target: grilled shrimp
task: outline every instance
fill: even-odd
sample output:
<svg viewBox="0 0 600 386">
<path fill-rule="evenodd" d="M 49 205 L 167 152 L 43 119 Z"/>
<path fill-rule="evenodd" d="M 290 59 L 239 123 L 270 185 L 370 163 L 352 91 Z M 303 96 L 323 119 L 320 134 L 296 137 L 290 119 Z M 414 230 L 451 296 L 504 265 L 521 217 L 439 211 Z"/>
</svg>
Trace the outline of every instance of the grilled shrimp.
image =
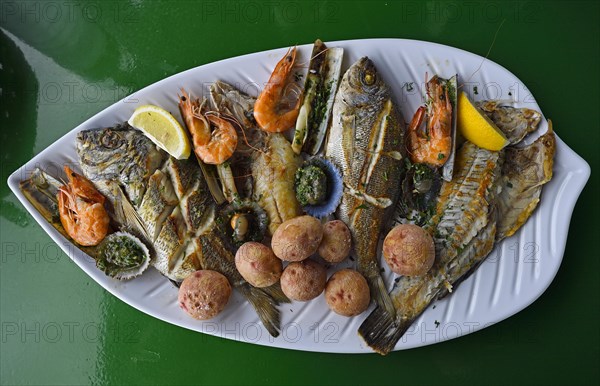
<svg viewBox="0 0 600 386">
<path fill-rule="evenodd" d="M 278 62 L 267 84 L 256 100 L 254 107 L 254 117 L 260 128 L 268 132 L 282 132 L 289 129 L 295 125 L 302 102 L 301 96 L 295 105 L 290 110 L 284 101 L 287 82 L 295 61 L 296 55 L 296 46 L 288 51 L 284 57 Z"/>
<path fill-rule="evenodd" d="M 59 188 L 57 195 L 60 219 L 63 226 L 68 235 L 79 244 L 83 246 L 93 246 L 97 245 L 104 239 L 108 232 L 110 219 L 104 205 L 105 197 L 95 188 L 91 182 L 81 175 L 74 172 L 66 165 L 63 169 L 67 175 L 69 182 Z"/>
<path fill-rule="evenodd" d="M 408 128 L 408 141 L 407 146 L 412 163 L 425 163 L 437 167 L 444 165 L 450 154 L 452 146 L 452 104 L 448 94 L 448 88 L 442 85 L 438 77 L 434 76 L 426 85 L 428 98 L 429 102 L 426 109 L 424 106 L 419 107 L 412 120 Z M 426 126 L 425 130 L 420 129 L 425 116 L 427 116 Z"/>
<path fill-rule="evenodd" d="M 208 164 L 221 164 L 232 156 L 237 146 L 238 140 L 238 136 L 234 126 L 229 120 L 225 119 L 215 112 L 202 113 L 204 103 L 200 104 L 199 99 L 193 100 L 183 89 L 180 98 L 179 106 L 182 116 L 191 135 L 195 154 L 204 162 Z"/>
</svg>

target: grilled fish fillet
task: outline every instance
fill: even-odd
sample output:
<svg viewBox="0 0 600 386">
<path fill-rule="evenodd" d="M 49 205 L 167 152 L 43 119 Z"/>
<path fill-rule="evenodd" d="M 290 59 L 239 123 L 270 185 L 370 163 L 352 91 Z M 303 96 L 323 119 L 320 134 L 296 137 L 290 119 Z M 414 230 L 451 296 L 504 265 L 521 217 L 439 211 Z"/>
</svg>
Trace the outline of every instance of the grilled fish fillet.
<svg viewBox="0 0 600 386">
<path fill-rule="evenodd" d="M 160 170 L 156 170 L 152 176 L 148 180 L 147 184 L 148 186 L 138 210 L 137 210 L 144 225 L 147 233 L 151 239 L 150 242 L 154 242 L 157 238 L 160 232 L 164 222 L 177 204 L 178 200 L 168 176 Z"/>
<path fill-rule="evenodd" d="M 502 169 L 502 190 L 497 202 L 499 213 L 497 241 L 513 235 L 529 218 L 539 203 L 543 185 L 550 181 L 552 177 L 553 161 L 556 148 L 556 142 L 552 127 L 551 121 L 549 121 L 549 130 L 530 145 L 522 148 L 512 147 L 506 149 L 506 160 Z"/>
<path fill-rule="evenodd" d="M 300 205 L 297 200 L 294 188 L 294 176 L 302 161 L 301 157 L 294 153 L 288 140 L 281 134 L 276 133 L 268 135 L 266 151 L 259 154 L 256 160 L 252 165 L 252 171 L 254 186 L 253 193 L 254 199 L 266 212 L 269 218 L 269 233 L 272 235 L 280 224 L 287 220 L 298 216 L 302 213 Z"/>
</svg>

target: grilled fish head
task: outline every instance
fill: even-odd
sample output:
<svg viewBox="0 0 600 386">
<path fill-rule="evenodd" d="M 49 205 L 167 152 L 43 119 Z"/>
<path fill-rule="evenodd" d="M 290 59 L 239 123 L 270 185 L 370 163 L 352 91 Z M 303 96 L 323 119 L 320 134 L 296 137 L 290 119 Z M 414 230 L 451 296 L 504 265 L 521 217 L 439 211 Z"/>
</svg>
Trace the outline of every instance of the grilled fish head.
<svg viewBox="0 0 600 386">
<path fill-rule="evenodd" d="M 128 140 L 127 136 L 129 128 L 125 125 L 119 125 L 112 128 L 108 128 L 101 130 L 96 129 L 84 130 L 77 134 L 77 147 L 82 150 L 87 150 L 87 152 L 80 152 L 80 154 L 88 154 L 90 158 L 94 159 L 94 165 L 99 165 L 112 159 L 116 153 L 127 150 L 128 144 Z"/>
<path fill-rule="evenodd" d="M 355 107 L 359 107 L 373 102 L 374 98 L 379 96 L 386 97 L 389 93 L 389 88 L 384 82 L 377 70 L 374 64 L 369 58 L 365 56 L 360 59 L 351 66 L 347 71 L 340 87 L 346 94 L 345 102 L 350 106 Z"/>
<path fill-rule="evenodd" d="M 102 187 L 113 183 L 117 183 L 123 186 L 130 201 L 136 208 L 140 203 L 146 187 L 147 179 L 163 162 L 166 157 L 166 152 L 162 151 L 148 138 L 141 132 L 132 128 L 127 123 L 109 128 L 84 130 L 78 133 L 76 143 L 81 166 L 85 176 L 100 188 L 101 192 L 107 196 L 111 202 L 116 198 L 112 192 Z"/>
</svg>

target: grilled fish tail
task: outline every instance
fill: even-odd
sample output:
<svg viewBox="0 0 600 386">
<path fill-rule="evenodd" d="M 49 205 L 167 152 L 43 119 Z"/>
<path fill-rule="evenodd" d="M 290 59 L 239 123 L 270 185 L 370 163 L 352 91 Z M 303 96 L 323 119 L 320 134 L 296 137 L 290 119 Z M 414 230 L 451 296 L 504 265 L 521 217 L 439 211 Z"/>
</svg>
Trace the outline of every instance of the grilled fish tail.
<svg viewBox="0 0 600 386">
<path fill-rule="evenodd" d="M 246 298 L 256 311 L 260 319 L 267 330 L 274 338 L 280 335 L 280 325 L 281 323 L 279 310 L 277 308 L 277 302 L 262 289 L 252 287 L 249 283 L 245 283 L 237 287 L 245 298 Z"/>
<path fill-rule="evenodd" d="M 365 342 L 368 345 L 376 352 L 382 355 L 385 355 L 394 349 L 395 345 L 412 324 L 414 319 L 398 321 L 385 310 L 381 307 L 377 307 L 360 326 L 358 332 Z"/>
<path fill-rule="evenodd" d="M 222 239 L 217 235 L 212 232 L 208 232 L 199 236 L 196 240 L 198 246 L 197 250 L 200 254 L 200 259 L 203 269 L 208 269 L 217 271 L 224 275 L 236 289 L 238 289 L 254 308 L 263 324 L 269 333 L 274 337 L 279 336 L 280 326 L 281 321 L 279 311 L 277 308 L 278 301 L 267 290 L 250 286 L 239 273 L 233 262 L 234 258 L 233 254 L 226 248 Z"/>
<path fill-rule="evenodd" d="M 472 268 L 480 264 L 493 248 L 496 230 L 496 218 L 495 209 L 492 209 L 488 223 L 464 249 L 457 258 L 450 261 L 442 266 L 434 266 L 426 277 L 403 277 L 397 284 L 391 295 L 398 306 L 398 314 L 394 319 L 378 306 L 365 320 L 359 328 L 359 334 L 372 349 L 380 354 L 384 355 L 392 351 L 398 341 L 418 317 L 433 301 L 447 295 L 447 285 L 456 286 L 473 272 Z"/>
<path fill-rule="evenodd" d="M 276 283 L 268 287 L 262 288 L 262 290 L 268 294 L 270 296 L 278 303 L 276 304 L 287 303 L 291 303 L 291 300 L 284 294 L 282 290 L 279 282 Z"/>
<path fill-rule="evenodd" d="M 370 291 L 372 299 L 376 302 L 378 306 L 383 308 L 388 316 L 393 318 L 396 314 L 396 310 L 393 303 L 384 281 L 380 274 L 369 278 L 368 282 L 370 286 Z"/>
</svg>

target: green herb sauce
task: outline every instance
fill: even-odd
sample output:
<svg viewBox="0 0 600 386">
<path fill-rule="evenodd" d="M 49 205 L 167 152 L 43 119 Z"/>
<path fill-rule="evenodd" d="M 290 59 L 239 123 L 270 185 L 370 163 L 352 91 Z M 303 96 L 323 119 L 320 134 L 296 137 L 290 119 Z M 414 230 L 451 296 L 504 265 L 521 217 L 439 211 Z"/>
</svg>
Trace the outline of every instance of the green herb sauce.
<svg viewBox="0 0 600 386">
<path fill-rule="evenodd" d="M 298 169 L 295 176 L 295 187 L 297 200 L 302 206 L 309 205 L 317 205 L 323 203 L 327 198 L 327 177 L 323 170 L 317 166 L 313 165 L 308 165 L 308 166 Z"/>
</svg>

